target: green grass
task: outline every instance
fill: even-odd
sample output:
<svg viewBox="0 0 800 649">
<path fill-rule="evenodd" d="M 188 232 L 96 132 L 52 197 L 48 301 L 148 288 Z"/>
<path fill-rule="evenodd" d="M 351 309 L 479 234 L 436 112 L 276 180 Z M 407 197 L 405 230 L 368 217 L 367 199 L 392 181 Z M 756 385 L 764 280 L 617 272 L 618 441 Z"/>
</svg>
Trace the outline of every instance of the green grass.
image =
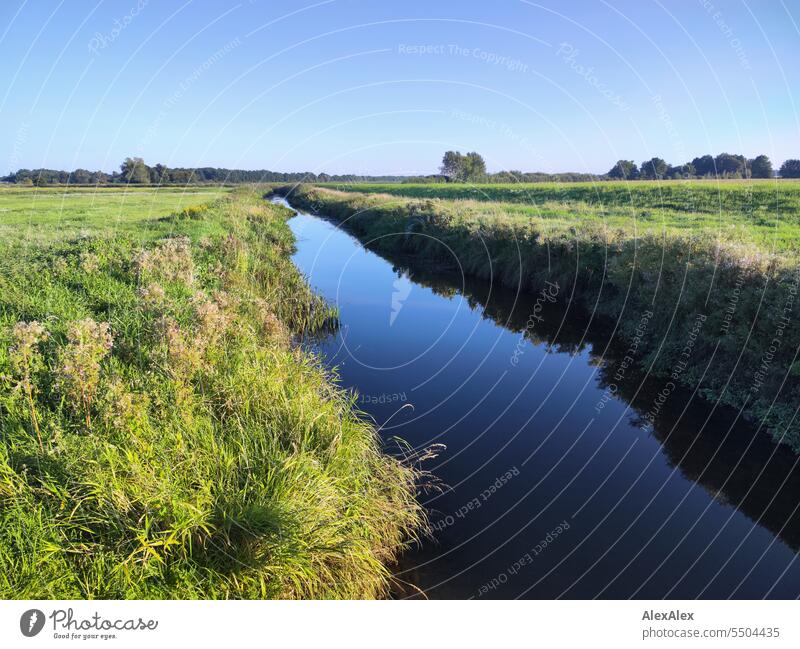
<svg viewBox="0 0 800 649">
<path fill-rule="evenodd" d="M 795 415 L 800 401 L 800 360 L 795 356 L 800 347 L 800 258 L 790 251 L 798 246 L 798 235 L 788 228 L 780 254 L 766 253 L 754 236 L 717 237 L 699 226 L 641 228 L 629 226 L 612 227 L 597 214 L 572 207 L 548 215 L 534 215 L 535 208 L 518 204 L 463 200 L 449 200 L 337 191 L 309 186 L 277 188 L 299 207 L 334 218 L 374 249 L 416 255 L 423 261 L 456 265 L 463 273 L 536 294 L 548 281 L 560 285 L 559 298 L 582 304 L 595 320 L 614 330 L 622 351 L 637 338 L 642 315 L 652 311 L 646 336 L 636 343 L 638 369 L 667 382 L 671 379 L 709 400 L 734 407 L 800 454 L 800 419 Z M 699 317 L 703 323 L 687 359 L 683 352 Z M 735 223 L 738 216 L 726 213 L 725 218 Z"/>
<path fill-rule="evenodd" d="M 156 236 L 165 229 L 156 225 L 159 218 L 185 208 L 207 203 L 225 194 L 229 190 L 203 187 L 169 188 L 144 188 L 140 187 L 112 188 L 73 187 L 65 188 L 21 188 L 11 185 L 0 188 L 0 242 L 16 241 L 36 245 L 59 238 L 63 239 L 83 233 L 100 234 L 132 234 L 140 238 L 143 233 L 140 229 L 144 224 Z"/>
<path fill-rule="evenodd" d="M 294 239 L 285 221 L 290 211 L 263 202 L 260 191 L 243 187 L 221 196 L 212 191 L 189 196 L 172 190 L 122 192 L 0 191 L 0 384 L 0 598 L 367 598 L 384 596 L 392 578 L 387 567 L 418 532 L 425 517 L 414 496 L 420 471 L 384 453 L 374 430 L 355 410 L 352 396 L 339 390 L 313 358 L 290 345 L 292 335 L 326 326 L 336 314 L 310 290 L 289 259 Z M 114 341 L 109 352 L 105 326 Z"/>
<path fill-rule="evenodd" d="M 629 234 L 664 233 L 668 235 L 705 235 L 726 243 L 733 242 L 756 245 L 763 251 L 794 253 L 800 249 L 800 181 L 782 180 L 750 180 L 746 181 L 654 181 L 578 183 L 479 184 L 331 184 L 322 186 L 357 193 L 384 193 L 400 197 L 472 201 L 465 209 L 488 209 L 494 214 L 554 222 L 555 227 L 581 227 L 585 224 L 598 224 L 610 230 L 623 230 Z"/>
</svg>

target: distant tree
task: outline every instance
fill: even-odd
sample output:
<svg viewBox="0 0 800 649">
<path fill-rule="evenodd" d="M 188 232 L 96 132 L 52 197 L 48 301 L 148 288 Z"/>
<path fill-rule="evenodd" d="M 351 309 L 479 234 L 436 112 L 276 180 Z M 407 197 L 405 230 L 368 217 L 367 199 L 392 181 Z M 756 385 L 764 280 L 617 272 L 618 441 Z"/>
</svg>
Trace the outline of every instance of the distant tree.
<svg viewBox="0 0 800 649">
<path fill-rule="evenodd" d="M 675 166 L 670 166 L 667 173 L 668 177 L 675 179 L 684 179 L 696 177 L 696 170 L 692 162 L 681 165 Z"/>
<path fill-rule="evenodd" d="M 760 155 L 755 158 L 748 161 L 748 165 L 750 172 L 750 176 L 754 178 L 771 178 L 773 175 L 773 169 L 772 164 L 768 156 L 764 155 Z"/>
<path fill-rule="evenodd" d="M 150 176 L 149 169 L 142 158 L 138 157 L 129 157 L 124 160 L 120 167 L 123 182 L 141 184 L 150 184 Z"/>
<path fill-rule="evenodd" d="M 168 179 L 167 172 L 168 171 L 167 167 L 159 163 L 154 166 L 149 168 L 149 172 L 150 182 L 153 184 L 161 184 L 166 183 Z"/>
<path fill-rule="evenodd" d="M 725 153 L 720 153 L 714 160 L 716 168 L 716 172 L 718 176 L 727 177 L 745 177 L 747 174 L 747 162 L 744 156 Z"/>
<path fill-rule="evenodd" d="M 190 182 L 191 176 L 190 170 L 177 168 L 171 168 L 168 174 L 169 182 L 176 184 L 187 184 Z"/>
<path fill-rule="evenodd" d="M 655 157 L 647 161 L 642 163 L 640 173 L 641 177 L 649 179 L 661 179 L 665 177 L 669 169 L 668 165 L 662 158 Z"/>
<path fill-rule="evenodd" d="M 704 176 L 713 175 L 716 173 L 714 159 L 711 155 L 703 155 L 703 156 L 694 158 L 691 163 L 695 170 L 696 175 L 703 177 Z"/>
<path fill-rule="evenodd" d="M 509 183 L 520 182 L 520 178 L 524 176 L 523 172 L 516 170 L 504 170 L 491 175 L 490 182 L 497 183 Z"/>
<path fill-rule="evenodd" d="M 470 152 L 464 155 L 457 151 L 447 151 L 444 155 L 441 163 L 440 170 L 442 174 L 452 180 L 464 182 L 473 182 L 481 180 L 486 176 L 486 167 L 484 159 L 476 152 Z"/>
<path fill-rule="evenodd" d="M 636 164 L 630 160 L 618 160 L 616 164 L 611 168 L 607 174 L 608 178 L 632 180 L 639 178 L 639 170 Z"/>
<path fill-rule="evenodd" d="M 87 184 L 91 183 L 91 174 L 88 170 L 82 169 L 76 169 L 73 173 L 72 171 L 70 182 L 77 184 Z"/>
<path fill-rule="evenodd" d="M 466 181 L 477 182 L 483 180 L 486 175 L 486 165 L 484 160 L 481 155 L 476 152 L 468 152 L 464 158 L 463 171 L 463 180 Z"/>
<path fill-rule="evenodd" d="M 796 159 L 787 159 L 782 165 L 779 172 L 782 178 L 800 178 L 800 160 Z"/>
<path fill-rule="evenodd" d="M 448 151 L 444 154 L 440 168 L 441 174 L 453 180 L 457 179 L 459 173 L 461 168 L 461 161 L 463 157 L 458 151 Z"/>
</svg>

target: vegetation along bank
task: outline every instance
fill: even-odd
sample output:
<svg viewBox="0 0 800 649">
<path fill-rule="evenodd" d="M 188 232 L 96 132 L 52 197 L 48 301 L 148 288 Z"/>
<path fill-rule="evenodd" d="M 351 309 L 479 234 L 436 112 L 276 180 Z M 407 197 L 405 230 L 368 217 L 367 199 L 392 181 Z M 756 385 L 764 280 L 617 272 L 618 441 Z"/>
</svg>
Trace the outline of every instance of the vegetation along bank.
<svg viewBox="0 0 800 649">
<path fill-rule="evenodd" d="M 456 266 L 466 273 L 536 293 L 550 283 L 559 285 L 558 300 L 575 300 L 605 326 L 613 326 L 620 345 L 634 349 L 631 356 L 637 370 L 664 380 L 663 394 L 653 408 L 666 408 L 670 393 L 677 386 L 687 387 L 706 399 L 734 407 L 781 443 L 800 453 L 800 422 L 796 416 L 800 395 L 800 328 L 795 325 L 800 314 L 800 264 L 796 253 L 798 224 L 795 214 L 759 220 L 742 204 L 725 215 L 724 228 L 702 186 L 693 211 L 650 207 L 654 190 L 645 182 L 624 190 L 632 194 L 626 207 L 604 200 L 585 202 L 586 188 L 578 183 L 561 192 L 557 201 L 543 200 L 534 204 L 431 198 L 440 187 L 448 198 L 466 186 L 395 186 L 396 193 L 418 192 L 426 199 L 368 193 L 360 185 L 347 192 L 305 185 L 278 188 L 294 205 L 342 221 L 347 228 L 373 249 L 414 254 Z M 799 185 L 781 199 L 795 204 L 800 196 Z M 602 184 L 600 197 L 614 195 L 614 184 Z"/>
<path fill-rule="evenodd" d="M 98 196 L 37 194 L 37 211 L 23 210 L 25 219 L 0 231 L 0 598 L 370 598 L 385 595 L 391 578 L 387 566 L 424 525 L 424 514 L 414 498 L 419 471 L 382 452 L 375 429 L 356 415 L 352 397 L 337 389 L 312 358 L 291 344 L 294 335 L 324 326 L 335 314 L 307 285 L 289 259 L 294 240 L 286 222 L 290 210 L 264 202 L 261 190 L 246 187 L 210 200 L 205 196 L 165 218 L 159 208 L 164 194 L 150 195 L 151 209 L 99 209 L 87 205 Z M 7 193 L 4 218 L 13 220 L 23 195 Z M 87 201 L 86 209 L 71 210 L 72 201 Z"/>
</svg>

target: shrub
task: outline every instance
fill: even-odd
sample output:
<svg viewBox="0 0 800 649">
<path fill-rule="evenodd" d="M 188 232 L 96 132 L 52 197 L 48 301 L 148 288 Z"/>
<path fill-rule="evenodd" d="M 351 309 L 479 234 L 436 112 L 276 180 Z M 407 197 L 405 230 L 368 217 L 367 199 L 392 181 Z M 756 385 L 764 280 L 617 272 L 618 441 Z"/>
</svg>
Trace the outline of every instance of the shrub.
<svg viewBox="0 0 800 649">
<path fill-rule="evenodd" d="M 43 358 L 39 349 L 40 343 L 46 339 L 48 335 L 43 326 L 37 321 L 19 322 L 14 326 L 12 333 L 13 344 L 10 350 L 10 361 L 15 374 L 17 388 L 23 392 L 29 408 L 31 424 L 34 429 L 39 445 L 40 450 L 44 450 L 35 404 L 35 395 L 39 391 L 33 376 L 43 367 Z"/>
<path fill-rule="evenodd" d="M 73 323 L 69 328 L 67 345 L 60 350 L 58 367 L 56 371 L 56 385 L 73 406 L 78 406 L 83 412 L 87 429 L 91 429 L 91 418 L 92 406 L 97 390 L 100 378 L 100 363 L 108 354 L 112 347 L 112 339 L 108 323 L 97 323 L 90 317 Z"/>
<path fill-rule="evenodd" d="M 136 259 L 135 266 L 140 276 L 145 276 L 155 279 L 160 279 L 172 282 L 181 282 L 188 285 L 193 284 L 195 269 L 192 256 L 189 239 L 185 237 L 169 237 L 158 242 L 155 248 L 142 251 Z"/>
</svg>

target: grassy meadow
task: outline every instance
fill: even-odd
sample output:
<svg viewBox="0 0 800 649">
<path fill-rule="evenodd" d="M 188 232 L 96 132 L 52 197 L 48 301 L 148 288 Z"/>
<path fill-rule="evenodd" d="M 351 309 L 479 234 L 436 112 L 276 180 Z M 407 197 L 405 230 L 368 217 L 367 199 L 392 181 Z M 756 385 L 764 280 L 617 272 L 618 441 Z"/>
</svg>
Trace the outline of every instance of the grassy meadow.
<svg viewBox="0 0 800 649">
<path fill-rule="evenodd" d="M 30 244 L 45 244 L 56 239 L 63 239 L 83 233 L 127 233 L 142 238 L 148 229 L 157 235 L 165 228 L 157 223 L 159 218 L 189 208 L 204 204 L 222 196 L 227 190 L 214 187 L 154 188 L 132 186 L 119 188 L 63 187 L 24 188 L 12 185 L 0 186 L 0 242 L 6 245 L 13 241 Z"/>
<path fill-rule="evenodd" d="M 536 294 L 548 281 L 560 286 L 559 299 L 576 303 L 597 322 L 613 330 L 622 349 L 636 341 L 636 369 L 663 380 L 666 388 L 677 383 L 711 402 L 738 408 L 762 430 L 800 454 L 800 422 L 796 414 L 800 399 L 800 328 L 794 325 L 800 317 L 800 259 L 797 253 L 800 231 L 796 215 L 773 215 L 771 224 L 761 223 L 737 201 L 744 200 L 745 183 L 723 183 L 738 208 L 716 213 L 641 208 L 654 214 L 650 228 L 613 204 L 588 203 L 582 198 L 588 184 L 563 185 L 566 200 L 532 205 L 518 203 L 438 198 L 439 193 L 471 191 L 470 187 L 455 185 L 396 185 L 381 188 L 384 193 L 365 193 L 366 186 L 348 187 L 349 192 L 308 185 L 277 188 L 300 208 L 331 216 L 377 251 L 418 255 L 422 259 L 453 265 L 467 274 Z M 599 184 L 609 193 L 625 190 L 635 195 L 629 202 L 639 204 L 654 200 L 655 183 Z M 800 183 L 779 183 L 781 201 L 800 203 Z M 717 185 L 696 183 L 709 206 Z M 525 186 L 545 193 L 556 188 Z M 662 183 L 679 192 L 682 184 Z M 648 325 L 643 334 L 640 324 L 646 314 Z"/>
<path fill-rule="evenodd" d="M 415 498 L 419 470 L 384 453 L 373 427 L 357 414 L 352 396 L 339 390 L 314 359 L 291 344 L 294 336 L 327 326 L 337 314 L 309 289 L 289 258 L 294 240 L 286 222 L 290 211 L 262 200 L 263 189 L 243 187 L 227 192 L 211 189 L 0 189 L 0 598 L 368 598 L 384 596 L 392 579 L 387 566 L 420 530 L 425 518 Z"/>
<path fill-rule="evenodd" d="M 707 234 L 723 242 L 753 244 L 766 251 L 795 252 L 800 248 L 800 181 L 784 180 L 692 180 L 688 181 L 617 181 L 561 183 L 475 184 L 453 183 L 415 184 L 328 184 L 319 186 L 344 191 L 371 194 L 384 194 L 406 198 L 470 201 L 462 208 L 466 211 L 490 210 L 492 214 L 551 222 L 557 228 L 599 226 L 611 231 L 622 230 L 627 235 L 659 232 L 671 236 Z"/>
</svg>

